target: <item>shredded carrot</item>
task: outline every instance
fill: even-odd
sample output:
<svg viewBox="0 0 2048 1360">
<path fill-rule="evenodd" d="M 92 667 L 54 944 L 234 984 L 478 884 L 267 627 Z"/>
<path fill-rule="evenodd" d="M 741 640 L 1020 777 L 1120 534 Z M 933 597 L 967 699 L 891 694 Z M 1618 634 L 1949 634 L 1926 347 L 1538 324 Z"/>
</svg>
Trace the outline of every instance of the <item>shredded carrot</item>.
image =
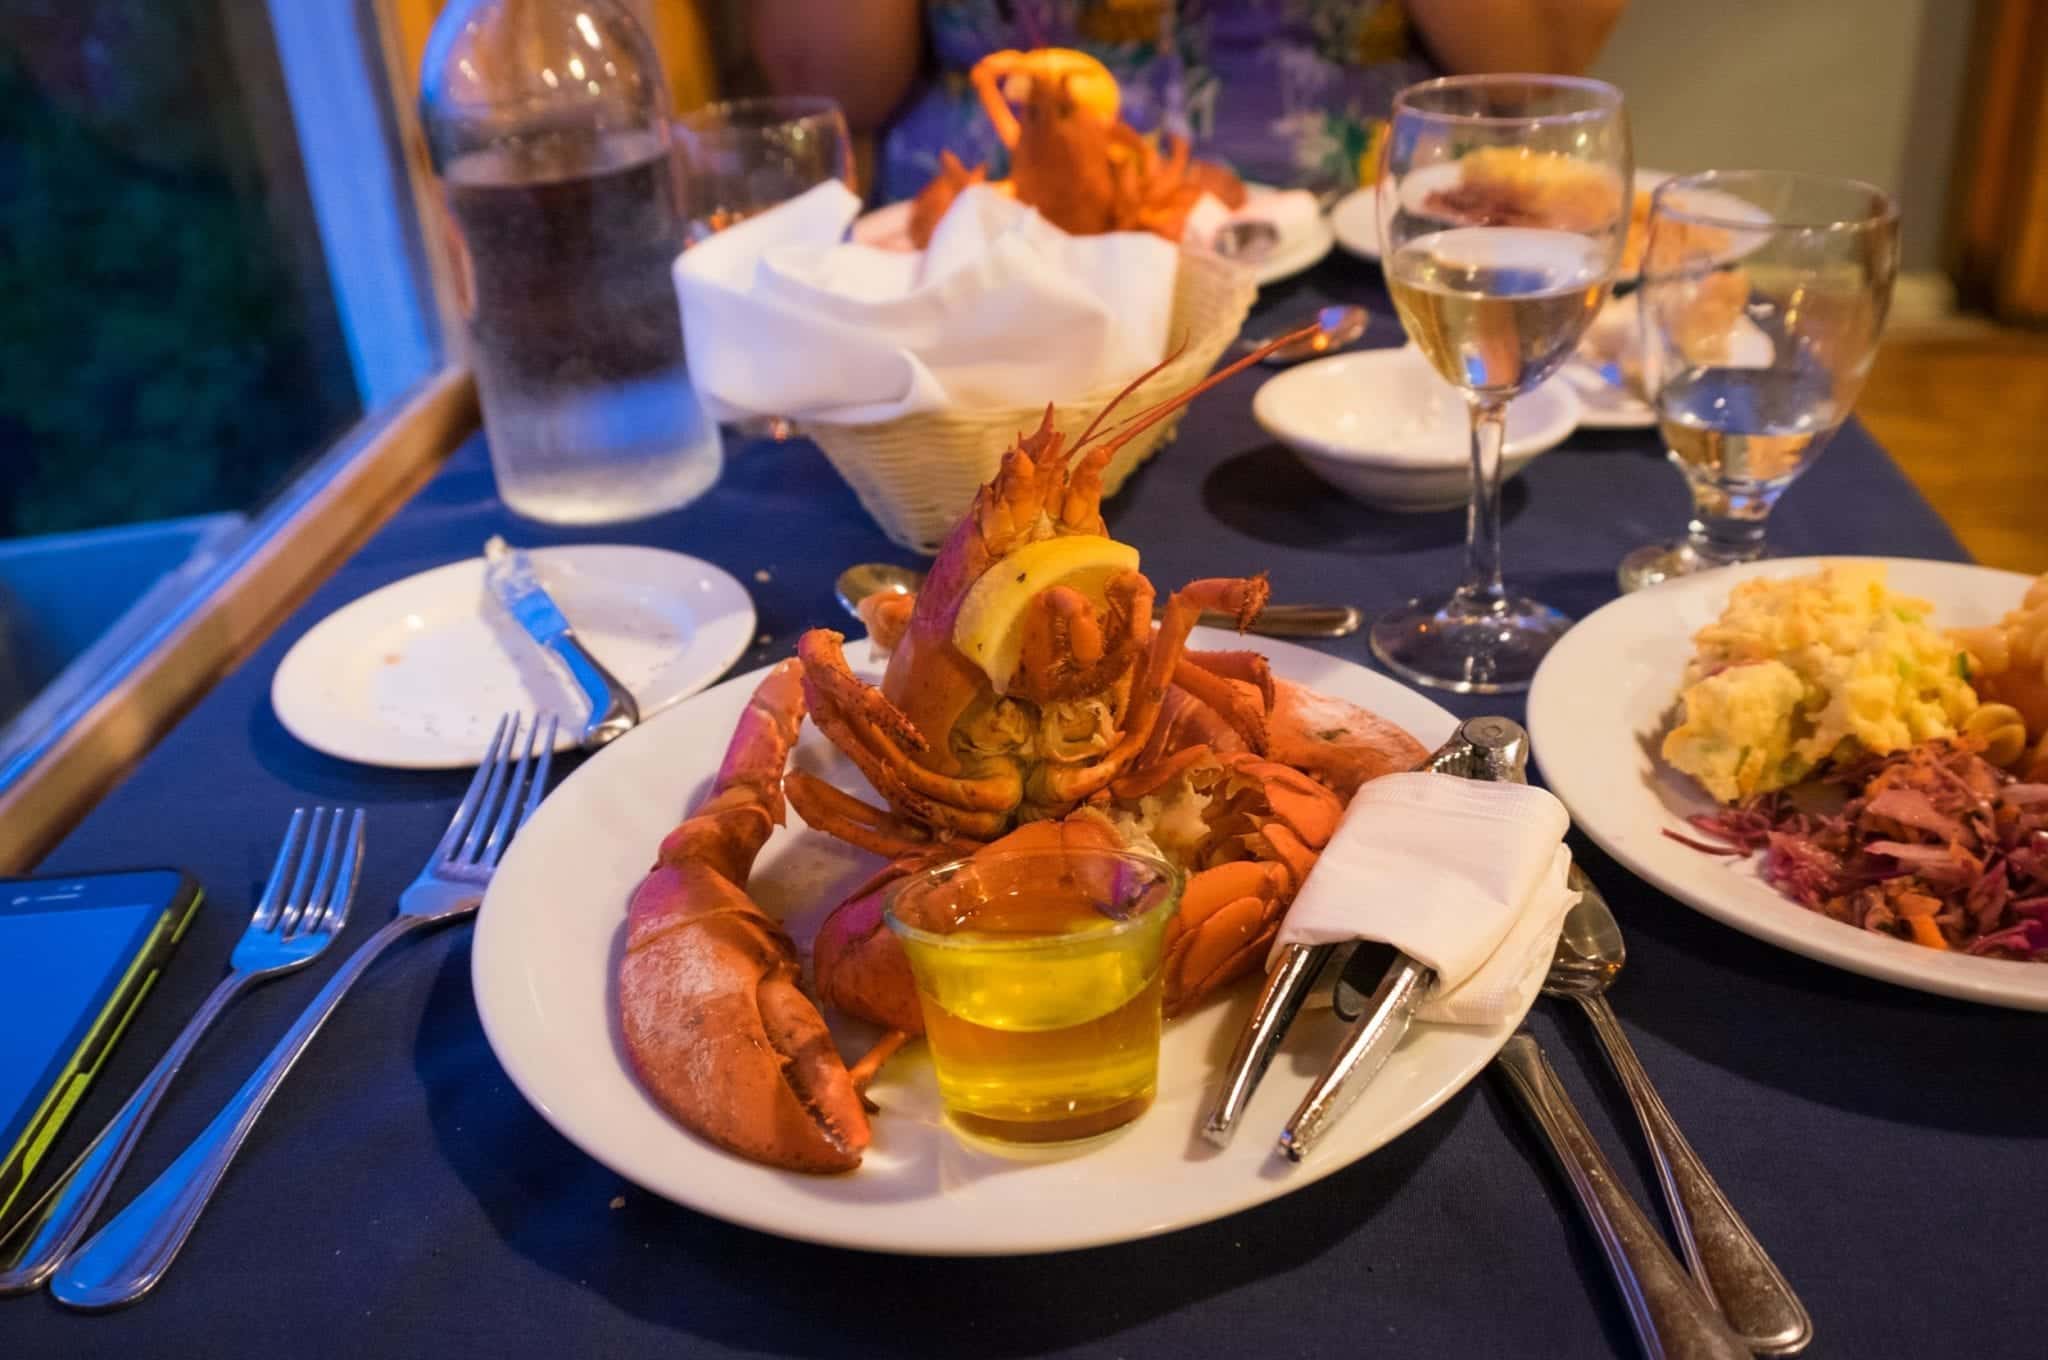
<svg viewBox="0 0 2048 1360">
<path fill-rule="evenodd" d="M 1926 916 L 1910 916 L 1904 918 L 1911 929 L 1915 940 L 1920 945 L 1939 950 L 1948 950 L 1949 946 L 1933 918 Z"/>
</svg>

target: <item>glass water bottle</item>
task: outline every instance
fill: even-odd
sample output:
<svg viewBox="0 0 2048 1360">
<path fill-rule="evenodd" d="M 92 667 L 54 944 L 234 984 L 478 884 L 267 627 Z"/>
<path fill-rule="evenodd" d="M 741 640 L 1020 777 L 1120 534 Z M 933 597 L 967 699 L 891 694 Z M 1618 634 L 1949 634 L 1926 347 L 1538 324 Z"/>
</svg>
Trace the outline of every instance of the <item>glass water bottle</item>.
<svg viewBox="0 0 2048 1360">
<path fill-rule="evenodd" d="M 678 507 L 708 489 L 722 467 L 718 430 L 703 413 L 687 378 L 678 306 L 669 270 L 684 238 L 665 82 L 646 32 L 618 0 L 452 0 L 434 27 L 424 62 L 421 114 L 447 208 L 444 222 L 500 496 L 516 513 L 555 523 L 598 523 L 635 518 Z"/>
</svg>

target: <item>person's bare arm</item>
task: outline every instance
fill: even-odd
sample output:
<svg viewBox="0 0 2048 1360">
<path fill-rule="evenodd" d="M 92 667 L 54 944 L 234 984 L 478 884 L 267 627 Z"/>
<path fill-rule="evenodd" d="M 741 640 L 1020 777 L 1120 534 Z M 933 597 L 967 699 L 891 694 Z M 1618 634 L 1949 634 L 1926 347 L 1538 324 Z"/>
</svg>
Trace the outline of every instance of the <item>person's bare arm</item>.
<svg viewBox="0 0 2048 1360">
<path fill-rule="evenodd" d="M 755 58 L 770 87 L 777 93 L 827 94 L 840 104 L 856 132 L 877 127 L 903 97 L 917 73 L 922 53 L 921 6 L 918 0 L 752 0 L 748 7 L 749 36 Z"/>
<path fill-rule="evenodd" d="M 1519 71 L 1570 74 L 1584 72 L 1598 54 L 1628 0 L 1403 0 L 1405 9 L 1428 51 L 1445 70 L 1458 75 Z"/>
</svg>

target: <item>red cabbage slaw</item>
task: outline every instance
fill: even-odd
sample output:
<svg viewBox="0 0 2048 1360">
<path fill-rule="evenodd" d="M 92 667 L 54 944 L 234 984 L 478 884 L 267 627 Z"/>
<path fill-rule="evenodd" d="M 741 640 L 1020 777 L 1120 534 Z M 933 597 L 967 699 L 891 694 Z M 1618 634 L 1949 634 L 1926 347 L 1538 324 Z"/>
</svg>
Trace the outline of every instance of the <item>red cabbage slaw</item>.
<svg viewBox="0 0 2048 1360">
<path fill-rule="evenodd" d="M 1983 759 L 1971 741 L 1941 739 L 1837 769 L 1822 780 L 1849 793 L 1837 812 L 1814 811 L 1782 792 L 1762 795 L 1731 809 L 1689 817 L 1692 827 L 1716 841 L 1710 844 L 1666 829 L 1665 835 L 1706 853 L 1740 857 L 1762 853 L 1761 877 L 1790 899 L 1832 919 L 1936 948 L 1983 956 L 2048 962 L 2048 783 L 2022 783 Z"/>
</svg>

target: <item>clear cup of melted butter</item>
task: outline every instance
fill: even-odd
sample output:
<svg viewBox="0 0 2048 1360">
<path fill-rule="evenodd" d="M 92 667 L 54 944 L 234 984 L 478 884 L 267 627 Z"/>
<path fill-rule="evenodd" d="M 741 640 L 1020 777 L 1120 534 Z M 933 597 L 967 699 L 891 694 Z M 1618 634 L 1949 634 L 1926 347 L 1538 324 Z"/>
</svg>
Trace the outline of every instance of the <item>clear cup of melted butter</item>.
<svg viewBox="0 0 2048 1360">
<path fill-rule="evenodd" d="M 1183 876 L 1165 860 L 1129 849 L 994 849 L 927 869 L 898 883 L 885 902 L 884 919 L 904 946 L 918 989 L 928 1040 L 947 1117 L 963 1132 L 1000 1141 L 1041 1144 L 1087 1139 L 1126 1125 L 1148 1109 L 1156 1092 L 1161 1025 L 1162 956 L 1166 931 L 1179 902 Z"/>
</svg>

